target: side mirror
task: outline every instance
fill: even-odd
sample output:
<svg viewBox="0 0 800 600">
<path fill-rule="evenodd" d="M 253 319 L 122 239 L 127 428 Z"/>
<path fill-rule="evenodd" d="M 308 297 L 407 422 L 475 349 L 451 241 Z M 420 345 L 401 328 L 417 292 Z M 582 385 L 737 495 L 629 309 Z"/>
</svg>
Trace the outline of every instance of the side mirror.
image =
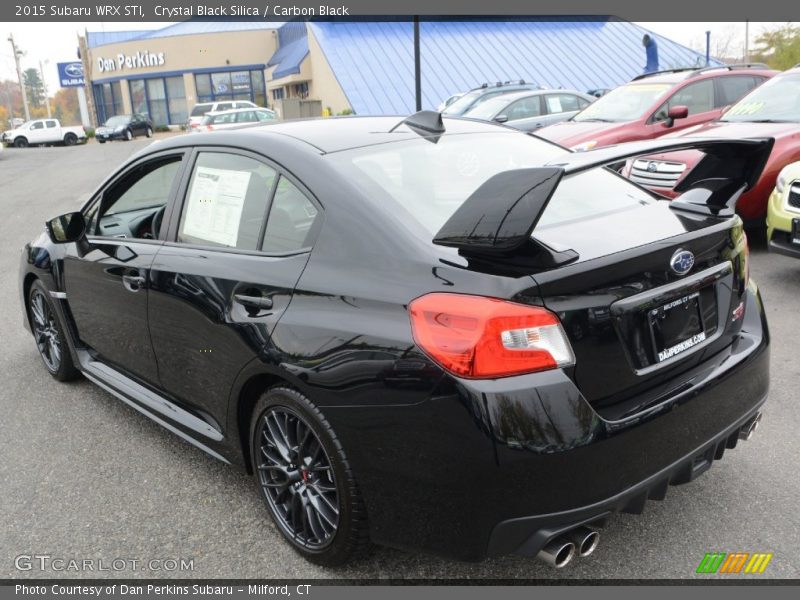
<svg viewBox="0 0 800 600">
<path fill-rule="evenodd" d="M 689 113 L 688 107 L 684 105 L 677 105 L 670 108 L 668 112 L 668 118 L 672 120 L 687 118 Z"/>
<path fill-rule="evenodd" d="M 81 212 L 73 212 L 62 215 L 51 220 L 46 223 L 47 232 L 52 242 L 58 244 L 77 242 L 84 238 L 86 234 L 86 224 L 84 216 Z"/>
<path fill-rule="evenodd" d="M 508 121 L 508 117 L 505 115 L 500 115 L 496 117 L 495 116 L 494 121 L 498 123 L 505 123 Z"/>
</svg>

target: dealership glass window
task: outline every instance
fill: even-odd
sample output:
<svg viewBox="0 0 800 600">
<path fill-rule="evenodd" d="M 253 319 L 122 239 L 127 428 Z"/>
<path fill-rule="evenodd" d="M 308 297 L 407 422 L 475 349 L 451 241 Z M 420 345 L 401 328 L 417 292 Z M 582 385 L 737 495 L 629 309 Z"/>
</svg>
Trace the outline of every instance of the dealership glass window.
<svg viewBox="0 0 800 600">
<path fill-rule="evenodd" d="M 263 71 L 257 70 L 242 70 L 229 72 L 207 73 L 199 73 L 195 75 L 195 81 L 198 103 L 231 100 L 242 100 L 251 101 L 258 105 L 265 105 L 266 97 Z"/>
<path fill-rule="evenodd" d="M 302 83 L 294 84 L 293 89 L 294 95 L 297 97 L 304 98 L 308 97 L 309 89 L 308 82 L 300 82 Z"/>
<path fill-rule="evenodd" d="M 264 81 L 264 72 L 259 70 L 250 71 L 251 77 L 251 85 L 253 94 L 252 101 L 259 106 L 267 107 L 266 92 Z"/>
<path fill-rule="evenodd" d="M 179 75 L 173 77 L 148 79 L 130 80 L 129 85 L 133 112 L 147 115 L 156 126 L 172 124 L 173 125 L 185 123 L 188 115 L 183 77 Z"/>
<path fill-rule="evenodd" d="M 122 113 L 123 111 L 120 81 L 109 83 L 97 84 L 93 85 L 98 122 L 103 124 L 108 118 Z"/>
<path fill-rule="evenodd" d="M 163 79 L 150 79 L 146 81 L 146 85 L 150 115 L 149 115 L 154 124 L 159 125 L 163 125 L 169 123 L 165 88 Z"/>
<path fill-rule="evenodd" d="M 188 118 L 187 104 L 186 104 L 184 80 L 182 76 L 173 76 L 165 79 L 168 105 L 169 118 L 169 122 L 173 124 L 184 123 Z"/>
</svg>

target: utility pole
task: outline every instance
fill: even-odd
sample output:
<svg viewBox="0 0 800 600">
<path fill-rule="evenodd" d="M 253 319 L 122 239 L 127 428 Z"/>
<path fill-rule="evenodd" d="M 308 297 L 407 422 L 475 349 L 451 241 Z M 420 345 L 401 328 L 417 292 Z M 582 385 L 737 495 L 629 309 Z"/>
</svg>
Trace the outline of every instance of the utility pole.
<svg viewBox="0 0 800 600">
<path fill-rule="evenodd" d="M 744 56 L 744 63 L 749 63 L 749 20 L 745 22 L 745 35 Z"/>
<path fill-rule="evenodd" d="M 8 41 L 12 44 L 13 56 L 15 61 L 17 74 L 22 96 L 26 122 L 30 120 L 30 113 L 28 104 L 27 95 L 23 80 L 20 64 L 19 57 L 23 52 L 18 51 L 13 38 L 13 34 L 9 34 Z"/>
<path fill-rule="evenodd" d="M 48 119 L 52 117 L 51 113 L 51 109 L 49 100 L 47 86 L 44 73 L 43 64 L 41 60 L 39 62 L 40 71 L 40 75 L 42 83 L 42 87 L 46 105 Z M 49 63 L 49 60 L 45 59 L 44 63 Z"/>
</svg>

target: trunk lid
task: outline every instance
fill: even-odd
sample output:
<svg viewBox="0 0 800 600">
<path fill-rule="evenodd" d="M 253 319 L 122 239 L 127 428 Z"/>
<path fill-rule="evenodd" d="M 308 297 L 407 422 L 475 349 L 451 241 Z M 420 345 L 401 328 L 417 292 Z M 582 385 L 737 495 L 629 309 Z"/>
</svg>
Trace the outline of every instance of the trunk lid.
<svg viewBox="0 0 800 600">
<path fill-rule="evenodd" d="M 572 264 L 534 275 L 544 305 L 559 315 L 577 358 L 572 377 L 585 397 L 609 420 L 627 418 L 662 395 L 689 382 L 680 376 L 732 343 L 741 326 L 741 319 L 732 319 L 744 298 L 746 271 L 746 240 L 740 219 L 722 219 L 673 211 L 665 200 L 651 204 L 578 222 L 537 229 L 536 238 L 548 245 L 565 245 L 580 254 L 580 259 Z M 669 265 L 677 252 L 691 252 L 695 260 L 687 272 L 679 275 Z"/>
</svg>

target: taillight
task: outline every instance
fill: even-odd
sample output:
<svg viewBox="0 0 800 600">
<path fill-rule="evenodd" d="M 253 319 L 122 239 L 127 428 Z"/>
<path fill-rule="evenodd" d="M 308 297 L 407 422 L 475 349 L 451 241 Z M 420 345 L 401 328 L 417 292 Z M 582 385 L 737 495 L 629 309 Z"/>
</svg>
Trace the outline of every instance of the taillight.
<svg viewBox="0 0 800 600">
<path fill-rule="evenodd" d="M 446 370 L 461 377 L 478 379 L 504 377 L 569 366 L 575 362 L 572 350 L 557 316 L 544 308 L 519 304 L 500 299 L 459 294 L 431 293 L 413 300 L 408 306 L 414 340 L 421 349 Z"/>
<path fill-rule="evenodd" d="M 213 125 L 210 124 L 206 126 L 207 131 L 212 131 L 214 129 Z"/>
</svg>

